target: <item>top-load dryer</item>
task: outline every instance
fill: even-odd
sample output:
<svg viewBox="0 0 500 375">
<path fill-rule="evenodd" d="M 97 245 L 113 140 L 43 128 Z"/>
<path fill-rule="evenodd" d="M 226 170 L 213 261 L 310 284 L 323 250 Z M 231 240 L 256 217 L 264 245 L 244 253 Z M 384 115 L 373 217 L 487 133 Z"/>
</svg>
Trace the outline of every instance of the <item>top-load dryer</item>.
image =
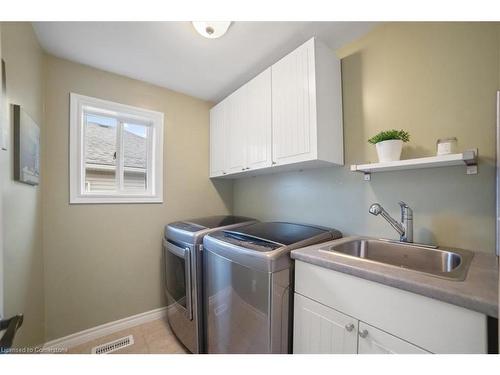
<svg viewBox="0 0 500 375">
<path fill-rule="evenodd" d="M 238 228 L 214 232 L 204 237 L 203 245 L 205 326 L 206 349 L 208 353 L 291 353 L 291 335 L 293 284 L 293 262 L 289 255 L 291 250 L 339 238 L 343 236 L 338 230 L 311 225 L 277 222 L 260 223 L 260 222 Z"/>
<path fill-rule="evenodd" d="M 165 228 L 163 243 L 164 285 L 167 301 L 167 319 L 174 333 L 187 349 L 194 353 L 199 353 L 203 351 L 203 321 L 202 317 L 203 309 L 201 305 L 202 299 L 202 260 L 201 253 L 203 237 L 210 232 L 222 229 L 234 229 L 240 226 L 255 223 L 254 219 L 237 216 L 212 216 L 170 223 Z"/>
</svg>

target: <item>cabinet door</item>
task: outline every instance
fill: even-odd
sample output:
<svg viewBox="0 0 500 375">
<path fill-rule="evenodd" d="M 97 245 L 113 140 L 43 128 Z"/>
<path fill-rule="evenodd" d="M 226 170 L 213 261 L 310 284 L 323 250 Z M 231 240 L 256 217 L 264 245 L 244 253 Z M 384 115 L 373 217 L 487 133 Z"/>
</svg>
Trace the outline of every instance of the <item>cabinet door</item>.
<svg viewBox="0 0 500 375">
<path fill-rule="evenodd" d="M 315 98 L 314 45 L 314 40 L 310 40 L 272 66 L 272 93 L 273 161 L 277 164 L 287 164 L 316 159 L 317 155 L 317 139 Z"/>
<path fill-rule="evenodd" d="M 293 352 L 307 354 L 355 354 L 357 350 L 357 320 L 296 293 L 294 297 L 294 331 Z"/>
<path fill-rule="evenodd" d="M 358 353 L 361 354 L 429 354 L 429 352 L 397 337 L 380 330 L 363 322 L 359 322 L 359 336 Z"/>
<path fill-rule="evenodd" d="M 247 130 L 247 160 L 246 167 L 251 170 L 272 166 L 272 123 L 271 100 L 271 69 L 269 68 L 258 76 L 246 84 L 245 90 L 246 90 L 245 126 Z"/>
<path fill-rule="evenodd" d="M 246 87 L 244 86 L 232 94 L 222 102 L 224 105 L 225 110 L 226 142 L 226 170 L 227 174 L 241 172 L 246 169 L 246 144 L 245 117 L 246 113 L 245 108 Z"/>
<path fill-rule="evenodd" d="M 212 108 L 210 111 L 210 177 L 216 177 L 225 174 L 225 152 L 226 146 L 224 106 L 222 102 Z"/>
</svg>

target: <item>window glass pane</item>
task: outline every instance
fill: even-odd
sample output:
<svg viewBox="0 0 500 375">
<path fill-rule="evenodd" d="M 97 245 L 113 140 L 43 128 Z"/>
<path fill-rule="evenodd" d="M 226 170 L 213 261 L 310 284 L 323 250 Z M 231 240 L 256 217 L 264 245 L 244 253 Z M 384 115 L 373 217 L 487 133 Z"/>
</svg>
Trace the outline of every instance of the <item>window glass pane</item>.
<svg viewBox="0 0 500 375">
<path fill-rule="evenodd" d="M 116 150 L 117 129 L 118 123 L 116 119 L 109 117 L 93 115 L 94 114 L 85 114 L 85 192 L 97 192 L 116 191 Z"/>
<path fill-rule="evenodd" d="M 129 192 L 144 192 L 147 188 L 147 162 L 148 158 L 147 143 L 148 135 L 149 131 L 148 126 L 126 123 L 123 129 L 123 144 L 124 166 L 124 177 L 123 181 L 125 190 Z"/>
</svg>

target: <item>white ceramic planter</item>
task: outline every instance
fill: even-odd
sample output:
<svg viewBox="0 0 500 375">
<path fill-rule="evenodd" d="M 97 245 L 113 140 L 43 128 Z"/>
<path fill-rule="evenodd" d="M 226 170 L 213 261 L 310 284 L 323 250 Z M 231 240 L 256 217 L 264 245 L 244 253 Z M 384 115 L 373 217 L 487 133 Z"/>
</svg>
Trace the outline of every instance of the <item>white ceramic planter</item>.
<svg viewBox="0 0 500 375">
<path fill-rule="evenodd" d="M 400 160 L 402 150 L 403 142 L 402 140 L 387 140 L 375 144 L 379 160 L 379 162 L 387 162 Z"/>
</svg>

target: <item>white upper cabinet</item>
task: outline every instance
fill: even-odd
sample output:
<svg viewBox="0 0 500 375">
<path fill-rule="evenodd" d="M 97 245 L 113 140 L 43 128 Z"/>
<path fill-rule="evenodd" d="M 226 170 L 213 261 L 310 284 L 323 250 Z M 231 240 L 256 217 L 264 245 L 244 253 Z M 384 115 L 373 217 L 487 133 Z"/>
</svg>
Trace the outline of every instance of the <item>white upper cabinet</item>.
<svg viewBox="0 0 500 375">
<path fill-rule="evenodd" d="M 225 117 L 224 109 L 226 108 L 220 104 L 213 107 L 210 111 L 210 177 L 217 177 L 225 174 L 225 151 L 226 143 L 224 115 Z"/>
<path fill-rule="evenodd" d="M 218 155 L 211 159 L 211 177 L 226 176 L 235 177 L 268 171 L 275 172 L 280 170 L 343 164 L 343 140 L 342 115 L 340 62 L 332 51 L 320 42 L 313 38 L 237 90 L 213 108 L 211 112 L 223 111 L 222 139 L 211 134 L 216 141 L 211 142 L 211 151 Z M 211 120 L 217 121 L 220 115 L 211 113 Z M 211 132 L 222 128 L 211 125 Z M 225 143 L 225 151 L 218 150 Z M 223 154 L 224 162 L 218 161 Z"/>
<path fill-rule="evenodd" d="M 272 149 L 271 140 L 272 134 L 271 119 L 271 69 L 269 68 L 233 93 L 210 110 L 210 130 L 211 141 L 210 145 L 211 161 L 210 177 L 216 177 L 226 175 L 233 175 L 237 173 L 269 167 L 272 165 Z"/>
<path fill-rule="evenodd" d="M 324 162 L 343 165 L 343 141 L 341 87 L 340 62 L 332 51 L 320 42 L 313 38 L 272 66 L 272 99 L 273 161 L 278 165 L 312 161 Z"/>
<path fill-rule="evenodd" d="M 314 46 L 309 42 L 299 48 L 272 66 L 272 91 L 273 109 L 272 113 L 273 127 L 273 158 L 275 163 L 284 164 L 310 160 L 316 158 L 317 152 L 317 132 L 314 115 L 315 100 L 313 93 L 315 92 L 314 81 L 309 78 L 314 76 Z"/>
<path fill-rule="evenodd" d="M 268 69 L 252 80 L 244 86 L 247 95 L 246 106 L 246 119 L 247 138 L 246 151 L 246 166 L 247 170 L 254 170 L 272 166 L 272 136 L 271 75 L 271 68 Z"/>
<path fill-rule="evenodd" d="M 247 135 L 246 118 L 246 93 L 244 89 L 239 89 L 233 93 L 220 104 L 224 103 L 225 112 L 226 156 L 225 164 L 226 168 L 225 172 L 228 174 L 236 173 L 244 171 L 246 167 L 246 139 Z"/>
</svg>

